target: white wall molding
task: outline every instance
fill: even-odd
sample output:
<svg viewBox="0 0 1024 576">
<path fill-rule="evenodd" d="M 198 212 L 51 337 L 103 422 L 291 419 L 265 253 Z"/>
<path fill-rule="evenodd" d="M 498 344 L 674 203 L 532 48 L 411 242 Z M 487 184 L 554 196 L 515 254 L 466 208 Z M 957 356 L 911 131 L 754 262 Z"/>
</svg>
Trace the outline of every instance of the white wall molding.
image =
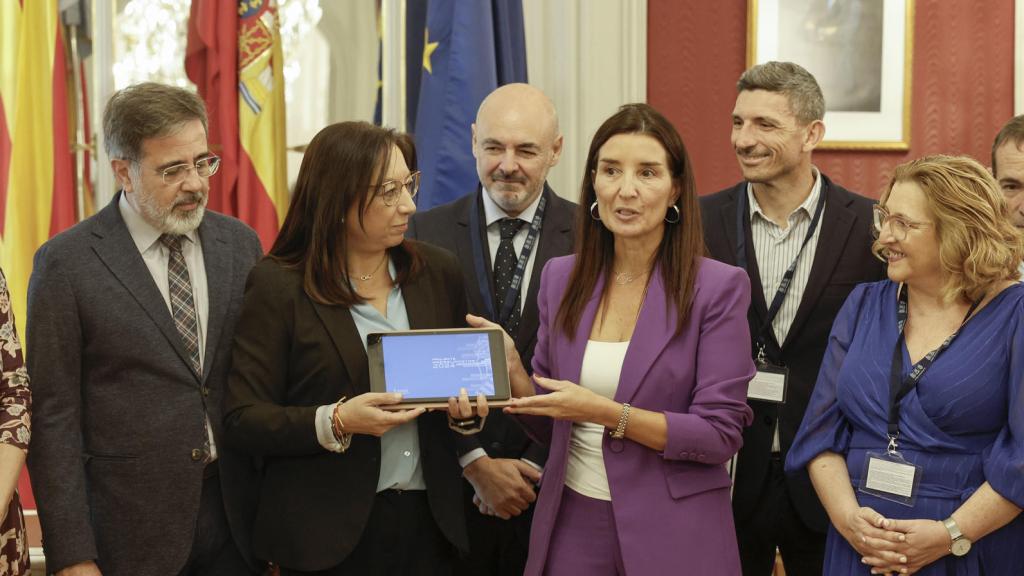
<svg viewBox="0 0 1024 576">
<path fill-rule="evenodd" d="M 551 97 L 558 111 L 565 144 L 561 161 L 549 174 L 548 180 L 554 190 L 563 197 L 576 200 L 590 141 L 598 126 L 622 104 L 646 101 L 647 63 L 647 0 L 565 0 L 554 2 L 543 0 L 523 0 L 526 35 L 529 81 Z"/>
</svg>

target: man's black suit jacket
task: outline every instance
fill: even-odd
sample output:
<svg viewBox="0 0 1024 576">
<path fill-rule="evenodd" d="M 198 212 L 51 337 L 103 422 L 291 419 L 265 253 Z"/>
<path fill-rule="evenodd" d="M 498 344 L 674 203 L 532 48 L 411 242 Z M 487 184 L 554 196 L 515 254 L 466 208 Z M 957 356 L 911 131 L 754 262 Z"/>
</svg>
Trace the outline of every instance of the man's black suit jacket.
<svg viewBox="0 0 1024 576">
<path fill-rule="evenodd" d="M 785 405 L 750 400 L 755 416 L 754 423 L 745 431 L 743 447 L 739 453 L 733 499 L 733 508 L 737 526 L 742 526 L 756 506 L 768 472 L 775 423 L 778 419 L 782 455 L 784 459 L 801 422 L 816 381 L 834 319 L 853 287 L 859 283 L 885 278 L 884 265 L 871 253 L 872 233 L 872 200 L 853 193 L 831 182 L 825 175 L 821 174 L 825 206 L 816 250 L 810 274 L 795 317 L 785 341 L 780 345 L 770 333 L 767 345 L 772 356 L 781 360 L 789 369 L 789 381 Z M 747 191 L 747 181 L 733 187 L 702 198 L 701 204 L 705 241 L 711 257 L 732 265 L 737 265 L 737 199 Z M 787 478 L 790 496 L 803 522 L 810 528 L 822 532 L 827 529 L 827 516 L 806 476 Z M 744 217 L 746 256 L 752 288 L 752 299 L 748 317 L 752 335 L 760 329 L 768 313 L 753 245 L 749 217 Z"/>
<path fill-rule="evenodd" d="M 452 202 L 413 216 L 407 236 L 445 248 L 455 253 L 459 260 L 466 286 L 469 312 L 478 315 L 486 315 L 487 306 L 484 297 L 493 302 L 493 281 L 482 204 L 479 198 L 484 192 L 479 187 L 475 194 L 469 194 Z M 521 319 L 515 340 L 517 349 L 528 372 L 532 372 L 531 364 L 539 322 L 536 298 L 542 269 L 549 259 L 571 253 L 573 248 L 575 204 L 557 195 L 546 185 L 543 194 L 547 196 L 547 204 L 529 285 L 525 294 L 521 296 L 522 308 Z M 518 424 L 500 413 L 492 412 L 483 431 L 476 436 L 466 438 L 459 443 L 460 455 L 482 444 L 490 457 L 497 458 L 525 458 L 541 466 L 546 462 L 547 452 L 546 448 L 531 442 Z M 486 271 L 489 294 L 481 294 L 473 254 L 470 224 L 470 210 L 478 210 L 481 226 L 479 239 L 486 265 L 481 267 Z"/>
<path fill-rule="evenodd" d="M 235 337 L 231 369 L 224 397 L 224 434 L 231 447 L 263 460 L 262 477 L 258 486 L 232 485 L 225 489 L 258 492 L 252 543 L 254 556 L 294 570 L 312 571 L 329 569 L 343 562 L 357 545 L 370 516 L 380 472 L 381 438 L 356 433 L 347 452 L 329 452 L 319 444 L 315 429 L 316 408 L 370 391 L 367 357 L 349 308 L 314 302 L 303 289 L 303 272 L 265 257 L 250 272 Z M 421 465 L 433 519 L 449 542 L 461 551 L 468 550 L 462 495 L 462 481 L 453 439 L 444 411 L 433 411 L 417 418 Z M 463 280 L 452 254 L 424 243 L 409 242 L 426 260 L 421 273 L 401 287 L 411 329 L 464 327 L 466 311 Z"/>
</svg>

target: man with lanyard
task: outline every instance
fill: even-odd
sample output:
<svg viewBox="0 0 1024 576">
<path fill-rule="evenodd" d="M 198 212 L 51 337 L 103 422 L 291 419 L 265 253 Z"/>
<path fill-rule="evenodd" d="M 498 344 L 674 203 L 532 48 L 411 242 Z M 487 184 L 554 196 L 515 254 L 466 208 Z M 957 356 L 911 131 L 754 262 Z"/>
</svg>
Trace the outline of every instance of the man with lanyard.
<svg viewBox="0 0 1024 576">
<path fill-rule="evenodd" d="M 525 84 L 509 84 L 496 89 L 481 102 L 472 131 L 472 146 L 481 185 L 476 192 L 412 217 L 408 236 L 449 249 L 458 256 L 466 279 L 469 311 L 499 323 L 514 340 L 524 364 L 529 371 L 539 322 L 536 300 L 541 271 L 548 259 L 572 253 L 574 204 L 557 196 L 545 183 L 548 171 L 559 161 L 562 144 L 554 105 L 540 90 Z M 525 565 L 534 490 L 547 456 L 546 448 L 532 443 L 514 421 L 493 410 L 482 433 L 460 439 L 459 452 L 467 483 L 466 490 L 470 552 L 459 574 L 522 574 Z"/>
<path fill-rule="evenodd" d="M 771 575 L 777 551 L 782 555 L 787 575 L 821 575 L 828 519 L 810 483 L 785 477 L 783 470 L 785 456 L 802 419 L 818 373 L 833 320 L 855 283 L 884 279 L 884 267 L 871 253 L 872 202 L 833 183 L 812 164 L 811 153 L 824 137 L 824 99 L 815 78 L 796 63 L 770 62 L 748 69 L 737 82 L 738 95 L 732 116 L 732 143 L 745 181 L 701 200 L 706 243 L 713 258 L 746 268 L 752 283 L 752 301 L 748 316 L 758 374 L 749 386 L 748 400 L 755 413 L 755 421 L 744 433 L 744 445 L 734 463 L 733 506 L 744 576 Z"/>
<path fill-rule="evenodd" d="M 1018 115 L 1007 122 L 996 136 L 992 148 L 992 162 L 991 167 L 992 173 L 998 182 L 1006 200 L 1009 216 L 1013 224 L 1024 232 L 1024 115 Z M 1024 262 L 1021 262 L 1020 271 L 1024 281 Z"/>
</svg>

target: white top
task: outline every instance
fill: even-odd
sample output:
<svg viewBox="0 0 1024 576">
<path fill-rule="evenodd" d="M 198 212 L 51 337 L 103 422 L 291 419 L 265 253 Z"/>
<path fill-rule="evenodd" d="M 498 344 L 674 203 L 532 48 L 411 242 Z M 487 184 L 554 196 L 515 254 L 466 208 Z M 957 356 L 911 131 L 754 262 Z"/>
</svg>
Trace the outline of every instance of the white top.
<svg viewBox="0 0 1024 576">
<path fill-rule="evenodd" d="M 572 428 L 568 456 L 565 484 L 573 490 L 585 496 L 596 499 L 610 501 L 611 497 L 603 455 L 603 442 L 607 432 L 606 427 L 593 423 L 575 423 Z M 613 398 L 618 388 L 621 370 L 629 344 L 629 342 L 605 342 L 588 340 L 581 366 L 580 385 L 602 396 Z"/>
</svg>

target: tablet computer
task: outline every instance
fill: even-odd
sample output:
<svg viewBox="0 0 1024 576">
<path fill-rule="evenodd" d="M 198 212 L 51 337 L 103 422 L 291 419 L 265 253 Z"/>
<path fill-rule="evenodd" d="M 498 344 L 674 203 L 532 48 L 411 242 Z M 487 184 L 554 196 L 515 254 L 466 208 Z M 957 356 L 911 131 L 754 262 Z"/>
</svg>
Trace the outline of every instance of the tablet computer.
<svg viewBox="0 0 1024 576">
<path fill-rule="evenodd" d="M 496 406 L 507 404 L 510 398 L 510 385 L 504 350 L 502 330 L 489 328 L 465 328 L 398 331 L 367 334 L 367 345 L 371 392 L 403 393 L 403 401 L 393 409 L 405 409 L 415 407 L 447 407 L 448 397 L 458 397 L 461 389 L 466 388 L 472 403 L 480 392 L 487 398 L 489 405 Z"/>
</svg>

